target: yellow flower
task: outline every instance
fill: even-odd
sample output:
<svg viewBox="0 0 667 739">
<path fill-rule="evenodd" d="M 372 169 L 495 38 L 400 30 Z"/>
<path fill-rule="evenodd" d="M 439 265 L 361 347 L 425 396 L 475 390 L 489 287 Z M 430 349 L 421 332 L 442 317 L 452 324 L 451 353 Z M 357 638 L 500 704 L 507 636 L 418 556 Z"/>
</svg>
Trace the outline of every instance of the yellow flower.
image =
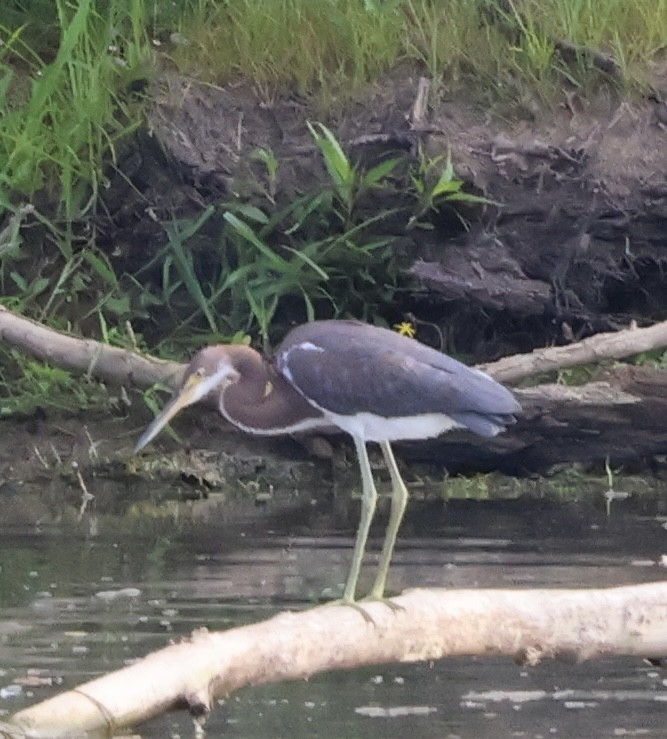
<svg viewBox="0 0 667 739">
<path fill-rule="evenodd" d="M 401 335 L 406 336 L 410 338 L 414 338 L 416 334 L 416 327 L 412 322 L 408 321 L 404 321 L 394 325 L 394 329 Z"/>
</svg>

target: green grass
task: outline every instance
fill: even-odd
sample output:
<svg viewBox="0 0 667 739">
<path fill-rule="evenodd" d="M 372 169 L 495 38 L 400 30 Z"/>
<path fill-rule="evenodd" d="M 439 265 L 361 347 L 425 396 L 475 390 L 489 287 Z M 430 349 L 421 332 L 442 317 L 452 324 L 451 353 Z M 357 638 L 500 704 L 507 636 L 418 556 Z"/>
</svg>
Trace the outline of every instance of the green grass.
<svg viewBox="0 0 667 739">
<path fill-rule="evenodd" d="M 584 57 L 566 67 L 553 43 L 563 40 L 614 55 L 622 74 L 614 84 L 636 89 L 665 67 L 667 44 L 667 0 L 414 0 L 190 0 L 161 4 L 137 0 L 84 0 L 75 4 L 60 0 L 34 0 L 18 7 L 11 3 L 0 11 L 0 207 L 15 208 L 17 196 L 31 197 L 41 191 L 60 206 L 56 215 L 67 223 L 89 214 L 105 181 L 104 168 L 114 161 L 118 145 L 141 120 L 127 92 L 133 83 L 149 74 L 153 39 L 170 34 L 176 44 L 163 44 L 162 55 L 172 59 L 184 73 L 221 84 L 245 78 L 270 97 L 276 87 L 289 87 L 336 103 L 398 64 L 410 63 L 449 89 L 463 84 L 504 98 L 528 91 L 548 100 L 567 86 L 593 90 L 606 78 Z"/>
<path fill-rule="evenodd" d="M 129 316 L 129 301 L 109 260 L 96 246 L 96 226 L 100 192 L 108 185 L 107 172 L 116 165 L 118 150 L 142 121 L 142 112 L 132 86 L 149 70 L 150 51 L 143 0 L 83 0 L 75 4 L 60 0 L 27 2 L 22 16 L 14 3 L 0 7 L 0 231 L 0 291 L 4 305 L 61 328 L 95 326 L 102 335 L 106 321 Z"/>
<path fill-rule="evenodd" d="M 472 82 L 480 92 L 518 95 L 525 91 L 551 101 L 564 84 L 587 90 L 594 90 L 604 78 L 583 55 L 575 65 L 566 66 L 555 48 L 556 40 L 585 45 L 616 57 L 622 76 L 614 83 L 629 90 L 646 85 L 651 76 L 651 65 L 664 63 L 667 28 L 667 0 L 506 0 L 503 4 L 497 0 L 334 0 L 233 0 L 225 3 L 201 0 L 191 2 L 179 25 L 182 41 L 171 56 L 183 71 L 223 84 L 238 79 L 248 79 L 268 92 L 278 85 L 339 100 L 394 66 L 406 62 L 419 64 L 425 74 L 451 88 Z"/>
<path fill-rule="evenodd" d="M 15 349 L 0 347 L 0 420 L 9 416 L 30 415 L 38 408 L 52 408 L 73 413 L 97 407 L 110 406 L 111 401 L 110 396 L 103 385 L 91 379 L 79 377 L 59 368 L 49 366 L 25 356 Z"/>
<path fill-rule="evenodd" d="M 94 206 L 99 188 L 105 185 L 104 165 L 114 161 L 117 143 L 135 128 L 140 119 L 130 114 L 127 98 L 120 93 L 141 73 L 146 60 L 141 2 L 106 3 L 106 12 L 101 14 L 92 0 L 83 0 L 74 7 L 63 0 L 56 0 L 58 48 L 35 50 L 22 40 L 24 29 L 1 29 L 3 44 L 0 48 L 0 119 L 0 206 L 10 209 L 20 196 L 29 198 L 40 192 L 56 209 L 50 215 L 55 220 L 68 223 L 89 214 Z"/>
<path fill-rule="evenodd" d="M 326 0 L 309 2 L 302 0 L 266 0 L 257 3 L 250 0 L 221 3 L 209 0 L 192 3 L 192 12 L 182 18 L 181 32 L 187 43 L 178 47 L 173 55 L 180 67 L 210 79 L 223 82 L 243 77 L 261 86 L 280 84 L 293 86 L 303 93 L 319 85 L 331 91 L 334 86 L 353 85 L 380 75 L 400 55 L 401 15 L 395 9 L 396 3 L 362 2 L 355 0 Z"/>
<path fill-rule="evenodd" d="M 107 170 L 115 165 L 118 148 L 141 123 L 141 111 L 129 91 L 148 69 L 149 54 L 142 0 L 112 0 L 104 3 L 86 0 L 74 4 L 60 0 L 30 3 L 21 25 L 5 6 L 0 12 L 0 93 L 0 216 L 3 229 L 0 238 L 0 287 L 5 305 L 61 326 L 83 322 L 104 307 L 121 314 L 126 301 L 107 256 L 97 250 L 95 226 L 99 192 L 107 186 Z"/>
</svg>

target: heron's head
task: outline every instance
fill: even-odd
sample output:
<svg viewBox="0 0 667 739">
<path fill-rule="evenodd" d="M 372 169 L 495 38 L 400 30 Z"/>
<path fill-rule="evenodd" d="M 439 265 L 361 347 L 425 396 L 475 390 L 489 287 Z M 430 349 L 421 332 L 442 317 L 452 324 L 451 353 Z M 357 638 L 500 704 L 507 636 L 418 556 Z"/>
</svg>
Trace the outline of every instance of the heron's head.
<svg viewBox="0 0 667 739">
<path fill-rule="evenodd" d="M 228 385 L 238 379 L 239 374 L 233 363 L 231 354 L 226 346 L 217 345 L 204 348 L 195 355 L 184 372 L 183 379 L 172 397 L 139 438 L 134 449 L 135 454 L 156 437 L 172 418 L 184 408 L 213 395 L 214 397 Z"/>
</svg>

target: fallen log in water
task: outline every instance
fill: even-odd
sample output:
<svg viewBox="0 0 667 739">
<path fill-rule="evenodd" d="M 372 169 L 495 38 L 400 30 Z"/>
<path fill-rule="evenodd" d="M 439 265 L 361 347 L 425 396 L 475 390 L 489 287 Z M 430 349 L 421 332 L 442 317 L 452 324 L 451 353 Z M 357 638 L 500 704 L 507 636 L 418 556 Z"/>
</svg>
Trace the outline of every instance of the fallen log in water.
<svg viewBox="0 0 667 739">
<path fill-rule="evenodd" d="M 659 658 L 667 654 L 667 581 L 648 584 L 602 589 L 469 590 L 415 589 L 387 601 L 364 602 L 358 607 L 327 605 L 300 612 L 285 612 L 263 622 L 222 632 L 197 631 L 188 639 L 162 649 L 133 664 L 19 712 L 12 722 L 29 736 L 64 736 L 77 731 L 110 731 L 138 724 L 169 710 L 187 708 L 194 716 L 206 716 L 217 701 L 244 687 L 280 681 L 305 679 L 320 672 L 387 663 L 433 660 L 456 656 L 507 656 L 531 666 L 543 659 L 564 656 L 580 661 L 605 655 Z"/>
</svg>

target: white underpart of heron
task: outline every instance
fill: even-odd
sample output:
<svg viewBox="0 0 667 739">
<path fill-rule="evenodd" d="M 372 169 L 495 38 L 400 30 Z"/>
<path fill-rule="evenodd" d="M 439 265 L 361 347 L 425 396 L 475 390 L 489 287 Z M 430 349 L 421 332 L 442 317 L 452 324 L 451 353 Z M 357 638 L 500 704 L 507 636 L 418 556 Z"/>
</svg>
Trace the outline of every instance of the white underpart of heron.
<svg viewBox="0 0 667 739">
<path fill-rule="evenodd" d="M 431 413 L 389 418 L 366 412 L 362 412 L 351 415 L 343 415 L 334 413 L 314 404 L 332 424 L 352 435 L 370 442 L 428 439 L 436 437 L 447 431 L 464 427 L 445 414 L 439 413 Z"/>
</svg>

